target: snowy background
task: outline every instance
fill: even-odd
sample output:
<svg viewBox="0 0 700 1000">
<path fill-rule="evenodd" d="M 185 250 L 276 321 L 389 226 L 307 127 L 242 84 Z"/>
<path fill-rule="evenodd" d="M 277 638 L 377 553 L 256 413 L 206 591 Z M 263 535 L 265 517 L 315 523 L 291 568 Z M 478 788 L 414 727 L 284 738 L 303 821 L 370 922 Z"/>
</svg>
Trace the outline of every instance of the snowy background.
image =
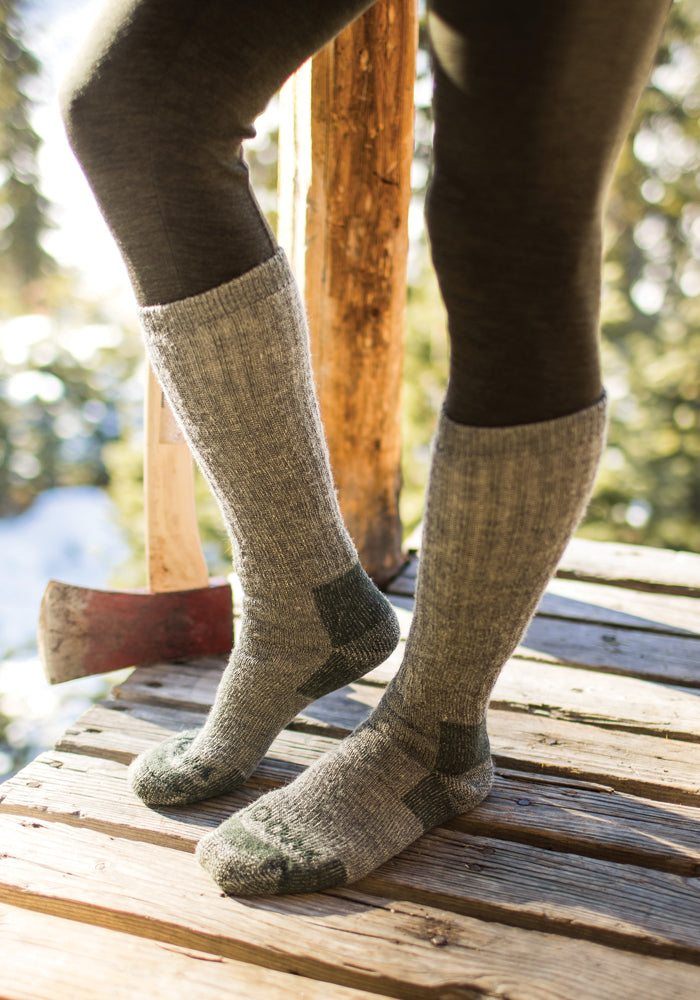
<svg viewBox="0 0 700 1000">
<path fill-rule="evenodd" d="M 0 782 L 12 773 L 12 748 L 28 745 L 32 756 L 50 746 L 71 721 L 111 684 L 108 676 L 80 679 L 51 688 L 46 681 L 37 655 L 35 636 L 41 597 L 49 579 L 93 587 L 107 587 L 115 569 L 129 557 L 111 501 L 102 490 L 91 487 L 68 487 L 44 492 L 29 510 L 18 516 L 0 520 L 0 714 L 12 719 L 7 728 L 8 751 L 0 750 Z M 44 74 L 32 95 L 36 103 L 33 125 L 44 141 L 40 159 L 42 189 L 51 202 L 54 227 L 45 240 L 46 249 L 64 266 L 77 272 L 84 287 L 107 302 L 118 317 L 133 311 L 132 298 L 122 262 L 66 141 L 56 99 L 58 85 L 102 0 L 35 0 L 26 7 L 26 40 L 43 64 Z"/>
<path fill-rule="evenodd" d="M 52 687 L 46 682 L 36 649 L 35 637 L 41 598 L 49 579 L 91 587 L 107 587 L 112 572 L 129 554 L 116 525 L 112 503 L 102 490 L 92 487 L 68 487 L 45 491 L 28 511 L 14 518 L 0 520 L 0 550 L 4 564 L 0 580 L 0 713 L 15 720 L 8 725 L 7 736 L 11 747 L 29 745 L 31 756 L 50 746 L 71 721 L 90 705 L 91 700 L 108 689 L 110 682 L 107 675 L 76 680 Z M 0 750 L 0 781 L 12 773 L 12 754 Z"/>
</svg>

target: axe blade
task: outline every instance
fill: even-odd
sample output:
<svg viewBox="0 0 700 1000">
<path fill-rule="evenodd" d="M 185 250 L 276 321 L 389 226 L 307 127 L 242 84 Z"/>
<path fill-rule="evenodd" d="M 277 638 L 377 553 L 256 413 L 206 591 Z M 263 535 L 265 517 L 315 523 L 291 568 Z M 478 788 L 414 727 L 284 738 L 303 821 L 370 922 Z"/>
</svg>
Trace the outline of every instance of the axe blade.
<svg viewBox="0 0 700 1000">
<path fill-rule="evenodd" d="M 39 651 L 46 675 L 51 684 L 131 666 L 152 664 L 158 662 L 228 654 L 233 644 L 233 612 L 231 588 L 225 580 L 212 580 L 207 588 L 157 593 L 142 591 L 108 591 L 85 588 L 54 581 L 49 582 L 41 604 L 38 635 Z"/>
</svg>

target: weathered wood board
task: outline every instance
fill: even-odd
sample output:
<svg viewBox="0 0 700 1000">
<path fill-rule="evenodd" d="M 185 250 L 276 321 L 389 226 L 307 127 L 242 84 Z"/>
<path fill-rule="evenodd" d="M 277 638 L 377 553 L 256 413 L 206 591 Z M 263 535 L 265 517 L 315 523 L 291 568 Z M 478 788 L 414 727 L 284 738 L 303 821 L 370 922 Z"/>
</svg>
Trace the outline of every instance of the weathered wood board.
<svg viewBox="0 0 700 1000">
<path fill-rule="evenodd" d="M 122 932 L 6 905 L 0 905 L 0 936 L 2 940 L 2 960 L 0 964 L 0 996 L 5 1000 L 62 1000 L 69 997 L 85 1000 L 131 1000 L 144 995 L 144 984 L 150 984 L 149 996 L 154 1000 L 256 1000 L 369 1000 L 373 994 L 265 969 L 259 966 Z"/>
<path fill-rule="evenodd" d="M 698 804 L 700 800 L 699 750 L 697 744 L 683 740 L 665 739 L 525 713 L 493 709 L 488 712 L 493 757 L 499 766 L 545 773 L 597 782 L 652 799 Z M 201 713 L 185 712 L 144 702 L 131 705 L 123 700 L 98 704 L 83 715 L 61 738 L 57 745 L 58 749 L 106 757 L 128 763 L 134 756 L 172 734 L 201 724 Z M 302 725 L 290 727 L 274 741 L 260 770 L 266 774 L 290 773 L 290 765 L 304 766 L 312 762 L 320 752 L 331 748 L 342 731 L 331 730 L 335 735 L 322 735 Z M 368 686 L 362 691 L 366 701 L 380 699 L 381 689 Z"/>
<path fill-rule="evenodd" d="M 691 876 L 700 876 L 700 808 L 672 803 L 660 803 L 622 793 L 600 785 L 542 775 L 502 771 L 497 774 L 493 791 L 475 810 L 450 822 L 448 828 L 532 845 Z M 266 777 L 262 768 L 240 790 L 186 807 L 146 809 L 128 787 L 125 763 L 51 750 L 1 787 L 0 812 L 51 820 L 188 851 L 196 839 L 285 778 Z"/>
<path fill-rule="evenodd" d="M 286 899 L 236 900 L 223 896 L 191 856 L 201 835 L 268 789 L 291 780 L 367 716 L 400 663 L 402 648 L 366 678 L 309 706 L 275 742 L 247 784 L 229 795 L 181 808 L 147 809 L 128 788 L 127 763 L 168 734 L 200 725 L 225 665 L 221 658 L 138 669 L 117 689 L 115 697 L 95 706 L 66 731 L 59 744 L 0 788 L 0 925 L 17 948 L 0 972 L 0 996 L 62 999 L 85 937 L 83 969 L 97 977 L 101 954 L 110 949 L 103 986 L 95 985 L 94 997 L 154 996 L 154 976 L 172 996 L 217 996 L 227 988 L 237 996 L 365 997 L 543 1000 L 629 999 L 651 996 L 696 1000 L 700 982 L 700 601 L 685 594 L 660 592 L 652 579 L 643 591 L 561 577 L 553 582 L 525 641 L 502 671 L 491 702 L 489 725 L 497 773 L 493 791 L 478 808 L 429 833 L 355 886 L 327 893 Z M 411 625 L 415 563 L 396 585 L 403 638 Z M 22 948 L 43 964 L 33 994 Z M 112 958 L 117 948 L 124 957 L 123 968 Z"/>
<path fill-rule="evenodd" d="M 609 728 L 700 742 L 700 698 L 697 689 L 648 681 L 517 657 L 506 664 L 495 686 L 491 702 L 493 708 L 505 708 L 575 721 L 592 722 Z M 117 698 L 131 703 L 149 702 L 193 712 L 207 712 L 212 702 L 224 665 L 211 660 L 211 664 L 183 664 L 176 670 L 166 665 L 139 669 L 113 691 Z M 364 717 L 363 705 L 370 706 L 376 703 L 376 682 L 380 676 L 387 678 L 393 674 L 392 667 L 384 664 L 384 674 L 374 670 L 368 678 L 322 699 L 305 709 L 301 717 L 343 729 L 350 721 L 361 722 Z"/>
<path fill-rule="evenodd" d="M 570 541 L 557 569 L 557 576 L 596 583 L 609 583 L 621 588 L 700 598 L 700 555 L 692 552 L 664 550 L 650 547 L 597 541 L 576 537 Z M 416 575 L 416 553 L 421 544 L 422 530 L 421 524 L 405 542 L 411 556 L 408 565 L 403 568 L 399 576 L 405 578 Z"/>
<path fill-rule="evenodd" d="M 521 910 L 542 910 L 547 924 L 561 911 L 563 937 L 476 921 L 465 915 L 390 896 L 382 898 L 359 890 L 272 899 L 238 900 L 222 896 L 189 855 L 169 849 L 15 817 L 1 817 L 0 830 L 6 853 L 1 867 L 0 901 L 161 941 L 312 978 L 397 997 L 451 996 L 449 989 L 459 986 L 467 997 L 475 976 L 511 975 L 525 988 L 520 995 L 538 997 L 541 981 L 564 979 L 562 996 L 583 997 L 599 976 L 604 984 L 608 973 L 581 964 L 581 954 L 599 958 L 606 969 L 605 955 L 635 963 L 634 987 L 640 989 L 654 969 L 666 968 L 670 988 L 687 989 L 690 982 L 687 966 L 669 962 L 655 967 L 650 952 L 697 954 L 699 943 L 689 940 L 692 928 L 682 923 L 683 912 L 670 915 L 666 928 L 646 931 L 636 922 L 644 907 L 645 884 L 634 900 L 617 903 L 617 897 L 602 884 L 593 910 L 579 910 L 568 901 L 546 900 L 540 895 L 520 903 Z M 585 927 L 594 935 L 640 947 L 634 956 L 581 941 L 567 943 L 567 938 Z M 579 958 L 567 973 L 568 959 L 578 951 Z M 652 879 L 653 891 L 663 891 L 663 883 Z M 483 847 L 470 862 L 484 861 Z M 585 884 L 585 869 L 573 874 Z M 393 877 L 385 865 L 385 882 Z M 488 856 L 488 865 L 495 866 L 493 854 Z M 532 955 L 526 957 L 528 939 Z"/>
</svg>

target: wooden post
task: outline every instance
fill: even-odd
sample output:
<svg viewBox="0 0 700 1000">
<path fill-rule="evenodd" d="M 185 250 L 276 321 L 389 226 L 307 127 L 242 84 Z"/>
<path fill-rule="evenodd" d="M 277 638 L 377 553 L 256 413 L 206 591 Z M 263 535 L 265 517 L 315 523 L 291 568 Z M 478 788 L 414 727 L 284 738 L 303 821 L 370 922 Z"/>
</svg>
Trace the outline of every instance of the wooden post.
<svg viewBox="0 0 700 1000">
<path fill-rule="evenodd" d="M 386 583 L 401 565 L 401 525 L 398 508 L 400 481 L 400 398 L 402 374 L 411 165 L 413 149 L 413 97 L 417 36 L 416 3 L 381 0 L 312 60 L 312 168 L 307 217 L 306 293 L 317 387 L 341 508 L 366 570 L 380 583 Z"/>
<path fill-rule="evenodd" d="M 305 291 L 317 388 L 341 508 L 365 569 L 379 584 L 386 583 L 402 565 L 401 528 L 398 507 L 400 480 L 400 397 L 402 373 L 411 160 L 413 151 L 413 93 L 417 37 L 416 1 L 381 0 L 311 61 L 311 174 L 306 221 Z M 291 205 L 281 204 L 280 209 L 289 233 Z M 300 115 L 291 120 L 298 133 Z M 298 244 L 291 252 L 298 260 Z"/>
</svg>

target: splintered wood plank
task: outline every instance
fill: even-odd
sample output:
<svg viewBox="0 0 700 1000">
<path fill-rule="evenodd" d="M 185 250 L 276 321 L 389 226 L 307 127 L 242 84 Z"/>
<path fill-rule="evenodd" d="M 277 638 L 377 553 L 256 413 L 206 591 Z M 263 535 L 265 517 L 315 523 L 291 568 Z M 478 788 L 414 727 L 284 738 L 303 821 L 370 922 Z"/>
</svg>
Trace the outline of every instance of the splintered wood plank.
<svg viewBox="0 0 700 1000">
<path fill-rule="evenodd" d="M 513 659 L 504 668 L 495 686 L 491 701 L 492 708 L 509 709 L 578 722 L 588 722 L 608 728 L 696 742 L 700 741 L 700 698 L 697 689 L 670 685 L 626 676 L 620 676 L 553 664 Z"/>
<path fill-rule="evenodd" d="M 475 810 L 450 822 L 447 826 L 465 832 L 528 843 L 563 852 L 571 852 L 693 876 L 700 874 L 700 808 L 639 799 L 601 786 L 539 775 L 510 773 L 497 775 L 492 793 Z M 52 820 L 187 851 L 205 833 L 269 789 L 280 785 L 259 771 L 242 787 L 234 792 L 185 807 L 147 809 L 129 789 L 124 763 L 54 751 L 44 754 L 3 785 L 0 794 L 0 812 Z"/>
<path fill-rule="evenodd" d="M 641 630 L 683 635 L 700 634 L 700 602 L 697 595 L 689 596 L 638 590 L 629 590 L 624 587 L 556 575 L 549 583 L 538 610 L 542 614 L 578 621 L 597 622 L 604 624 L 625 626 Z M 388 589 L 389 599 L 408 599 L 408 607 L 414 595 L 417 578 L 418 558 L 414 555 Z"/>
<path fill-rule="evenodd" d="M 73 1000 L 76 996 L 85 1000 L 151 1000 L 155 997 L 171 1000 L 246 1000 L 368 1000 L 373 994 L 265 969 L 259 966 L 136 936 L 24 909 L 2 905 L 0 909 L 0 932 L 3 944 L 3 957 L 0 966 L 0 995 L 6 1000 Z"/>
<path fill-rule="evenodd" d="M 359 883 L 358 888 L 381 895 L 396 894 L 428 905 L 521 926 L 552 930 L 658 956 L 675 957 L 700 964 L 700 908 L 698 904 L 698 880 L 571 854 L 567 854 L 437 828 L 420 839 Z"/>
<path fill-rule="evenodd" d="M 654 799 L 697 805 L 700 800 L 700 778 L 697 743 L 610 730 L 597 725 L 577 723 L 518 712 L 489 710 L 489 730 L 493 755 L 497 765 L 520 770 L 537 771 L 606 784 L 630 793 Z M 90 709 L 58 740 L 57 749 L 102 757 L 129 763 L 136 754 L 155 745 L 170 734 L 201 725 L 201 714 L 182 712 L 145 703 L 103 702 Z M 260 769 L 268 777 L 292 775 L 338 743 L 336 738 L 289 728 L 274 741 Z M 367 686 L 362 697 L 378 700 L 382 689 Z"/>
<path fill-rule="evenodd" d="M 138 754 L 156 745 L 166 737 L 202 725 L 201 713 L 190 713 L 145 703 L 129 704 L 125 702 L 105 701 L 95 705 L 80 717 L 57 741 L 56 749 L 86 754 L 129 763 Z M 272 743 L 266 758 L 266 766 L 275 773 L 275 764 L 279 763 L 282 774 L 296 774 L 301 766 L 309 765 L 320 754 L 336 745 L 337 739 L 311 733 L 286 730 Z"/>
<path fill-rule="evenodd" d="M 700 688 L 700 639 L 694 636 L 666 635 L 623 628 L 537 616 L 530 625 L 515 654 L 527 658 L 555 660 L 604 672 L 616 673 Z"/>
<path fill-rule="evenodd" d="M 695 1000 L 698 968 L 641 954 L 634 955 L 598 944 L 492 922 L 484 923 L 464 915 L 435 909 L 420 903 L 374 897 L 352 890 L 283 898 L 239 900 L 223 896 L 191 857 L 180 852 L 54 825 L 2 816 L 0 826 L 4 854 L 0 860 L 0 897 L 4 902 L 168 943 L 341 985 L 401 998 L 500 997 L 541 1000 L 544 991 L 563 1000 L 637 1000 L 641 996 L 661 995 L 670 1000 Z M 612 897 L 588 918 L 626 931 L 628 927 L 619 920 Z M 659 947 L 684 950 L 686 944 L 668 943 L 668 932 Z M 656 942 L 655 930 L 639 941 L 646 945 Z M 672 935 L 678 919 L 671 910 L 669 921 Z M 627 943 L 636 943 L 630 932 Z"/>
<path fill-rule="evenodd" d="M 614 731 L 589 724 L 585 725 L 515 712 L 490 710 L 488 717 L 492 751 L 497 765 L 523 770 L 533 770 L 607 784 L 623 791 L 663 801 L 680 802 L 696 805 L 700 803 L 700 775 L 697 744 L 682 741 Z"/>
<path fill-rule="evenodd" d="M 496 683 L 491 702 L 493 708 L 511 709 L 580 722 L 592 722 L 610 728 L 700 742 L 700 701 L 697 690 L 629 677 L 598 673 L 593 671 L 518 658 L 508 661 Z M 184 664 L 136 669 L 113 693 L 116 697 L 131 702 L 148 701 L 192 711 L 207 712 L 212 703 L 221 674 L 221 664 L 203 665 Z M 351 729 L 365 718 L 367 707 L 377 702 L 376 690 L 368 691 L 366 678 L 309 705 L 301 714 L 302 718 L 334 727 L 338 732 Z M 368 684 L 375 686 L 371 677 Z"/>
<path fill-rule="evenodd" d="M 479 807 L 451 821 L 447 826 L 467 833 L 527 843 L 555 850 L 687 875 L 692 877 L 700 875 L 700 808 L 668 802 L 661 803 L 616 791 L 609 787 L 550 776 L 498 770 L 492 791 Z"/>
<path fill-rule="evenodd" d="M 602 542 L 580 538 L 572 538 L 557 568 L 557 576 L 592 582 L 607 583 L 631 589 L 696 597 L 700 596 L 700 555 L 683 551 L 675 551 L 611 542 Z M 411 554 L 409 564 L 402 569 L 398 579 L 404 583 L 417 573 L 417 559 L 415 551 L 420 548 L 422 537 L 422 524 L 405 543 Z"/>
<path fill-rule="evenodd" d="M 700 597 L 700 555 L 688 552 L 665 550 L 648 547 L 575 538 L 569 543 L 556 574 L 560 576 L 596 582 L 608 582 L 624 588 Z"/>
<path fill-rule="evenodd" d="M 539 613 L 562 618 L 623 626 L 639 630 L 681 635 L 700 635 L 700 600 L 696 597 L 679 596 L 639 591 L 632 591 L 610 585 L 591 583 L 557 577 L 550 581 L 539 608 Z"/>
</svg>

